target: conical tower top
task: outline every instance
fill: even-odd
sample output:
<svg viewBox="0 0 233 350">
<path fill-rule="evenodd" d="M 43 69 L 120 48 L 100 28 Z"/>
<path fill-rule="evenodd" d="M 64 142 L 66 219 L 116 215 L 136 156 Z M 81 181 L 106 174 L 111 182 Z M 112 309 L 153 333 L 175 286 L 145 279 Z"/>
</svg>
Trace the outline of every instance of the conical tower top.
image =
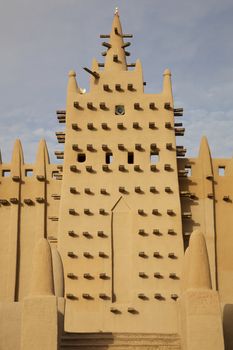
<svg viewBox="0 0 233 350">
<path fill-rule="evenodd" d="M 106 55 L 105 64 L 105 70 L 116 70 L 120 71 L 123 70 L 127 70 L 126 54 L 125 54 L 123 37 L 122 28 L 120 20 L 118 8 L 115 9 L 115 10 L 110 37 L 110 41 L 108 45 L 108 50 Z"/>
</svg>

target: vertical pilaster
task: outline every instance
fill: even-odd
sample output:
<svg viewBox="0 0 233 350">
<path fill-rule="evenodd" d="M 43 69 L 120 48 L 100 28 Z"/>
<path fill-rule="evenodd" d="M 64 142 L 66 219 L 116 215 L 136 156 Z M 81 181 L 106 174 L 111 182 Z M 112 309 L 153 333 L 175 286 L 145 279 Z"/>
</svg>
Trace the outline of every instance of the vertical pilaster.
<svg viewBox="0 0 233 350">
<path fill-rule="evenodd" d="M 54 295 L 52 260 L 51 250 L 48 242 L 46 239 L 42 239 L 37 242 L 34 253 L 33 262 L 33 269 L 31 285 L 29 297 L 25 298 L 23 302 L 22 318 L 21 345 L 21 350 L 32 350 L 30 349 L 39 350 L 57 350 L 58 327 L 57 312 L 57 299 Z"/>
<path fill-rule="evenodd" d="M 42 139 L 39 144 L 36 160 L 35 166 L 36 186 L 35 184 L 36 190 L 36 200 L 37 202 L 36 213 L 35 238 L 35 242 L 40 238 L 47 238 L 47 217 L 46 213 L 47 201 L 47 169 L 49 162 L 49 157 L 46 143 L 44 139 Z"/>
<path fill-rule="evenodd" d="M 12 198 L 15 198 L 17 203 L 11 206 L 9 238 L 9 242 L 7 259 L 6 268 L 8 270 L 7 275 L 7 281 L 6 285 L 7 293 L 6 293 L 8 301 L 17 301 L 18 295 L 19 257 L 20 226 L 21 186 L 22 173 L 23 157 L 23 152 L 20 140 L 16 140 L 14 147 L 12 158 L 11 168 L 12 178 L 11 188 Z"/>
<path fill-rule="evenodd" d="M 198 199 L 203 209 L 202 211 L 203 219 L 202 227 L 204 232 L 207 246 L 208 253 L 210 264 L 211 273 L 211 277 L 213 289 L 216 289 L 216 257 L 215 234 L 215 205 L 214 198 L 213 175 L 212 160 L 207 138 L 203 137 L 201 141 L 198 159 L 198 165 L 200 173 L 200 182 L 202 185 L 201 198 Z"/>
</svg>

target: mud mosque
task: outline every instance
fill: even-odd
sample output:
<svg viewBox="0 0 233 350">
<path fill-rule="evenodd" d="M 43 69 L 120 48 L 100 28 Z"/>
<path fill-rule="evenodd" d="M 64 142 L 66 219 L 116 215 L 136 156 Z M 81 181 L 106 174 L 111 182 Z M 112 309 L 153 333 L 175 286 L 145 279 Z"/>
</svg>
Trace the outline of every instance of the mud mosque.
<svg viewBox="0 0 233 350">
<path fill-rule="evenodd" d="M 186 148 L 176 143 L 176 137 L 185 134 L 181 120 L 183 109 L 174 105 L 170 72 L 167 68 L 163 74 L 163 90 L 158 94 L 144 94 L 144 82 L 141 62 L 131 63 L 128 58 L 131 35 L 122 32 L 119 14 L 116 9 L 110 34 L 102 35 L 104 64 L 94 60 L 91 68 L 84 68 L 90 76 L 90 88 L 87 93 L 79 87 L 74 70 L 69 72 L 66 109 L 57 111 L 58 122 L 64 125 L 64 131 L 55 133 L 59 144 L 64 144 L 64 151 L 54 152 L 62 164 L 51 164 L 45 141 L 39 143 L 35 164 L 25 164 L 20 140 L 15 141 L 11 163 L 0 163 L 0 350 L 72 350 L 97 349 L 216 350 L 233 350 L 233 232 L 233 159 L 212 159 L 206 137 L 202 138 L 197 158 L 186 158 Z"/>
</svg>

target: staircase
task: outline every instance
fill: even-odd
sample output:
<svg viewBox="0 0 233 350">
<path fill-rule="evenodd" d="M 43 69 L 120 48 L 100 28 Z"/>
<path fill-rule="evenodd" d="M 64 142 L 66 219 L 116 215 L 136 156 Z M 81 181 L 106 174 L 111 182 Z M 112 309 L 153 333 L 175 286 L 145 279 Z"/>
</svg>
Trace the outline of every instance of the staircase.
<svg viewBox="0 0 233 350">
<path fill-rule="evenodd" d="M 146 334 L 136 333 L 138 334 L 130 333 L 119 333 L 115 334 L 111 333 L 64 333 L 61 338 L 61 341 L 59 350 L 103 350 L 111 349 L 126 350 L 139 350 L 181 350 L 180 338 L 178 334 Z"/>
</svg>

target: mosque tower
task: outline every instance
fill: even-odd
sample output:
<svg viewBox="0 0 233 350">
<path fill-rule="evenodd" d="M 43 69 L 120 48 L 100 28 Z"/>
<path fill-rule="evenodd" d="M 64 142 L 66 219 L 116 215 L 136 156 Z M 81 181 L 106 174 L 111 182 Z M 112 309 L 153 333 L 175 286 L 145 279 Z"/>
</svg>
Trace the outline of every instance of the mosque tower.
<svg viewBox="0 0 233 350">
<path fill-rule="evenodd" d="M 94 58 L 91 70 L 85 68 L 90 74 L 90 92 L 82 93 L 76 81 L 75 72 L 70 72 L 68 81 L 63 177 L 61 192 L 60 217 L 58 240 L 58 247 L 64 265 L 65 293 L 67 298 L 65 323 L 68 330 L 75 332 L 95 332 L 99 329 L 103 332 L 121 332 L 127 327 L 128 331 L 152 332 L 156 324 L 159 332 L 165 332 L 174 326 L 174 316 L 167 320 L 167 312 L 176 313 L 176 300 L 180 294 L 180 280 L 183 251 L 182 225 L 178 179 L 177 158 L 181 152 L 176 146 L 176 131 L 174 116 L 177 112 L 173 105 L 170 70 L 165 70 L 164 74 L 163 91 L 159 94 L 145 94 L 141 62 L 137 60 L 135 64 L 127 64 L 129 54 L 125 49 L 131 44 L 125 40 L 129 35 L 123 34 L 118 12 L 115 12 L 110 36 L 105 35 L 110 41 L 102 43 L 106 48 L 104 64 L 99 64 Z M 161 314 L 160 318 L 150 323 L 151 311 L 155 314 Z M 92 319 L 91 323 L 80 322 L 83 317 Z"/>
<path fill-rule="evenodd" d="M 0 162 L 0 316 L 0 349 L 11 350 L 114 349 L 201 350 L 231 350 L 233 345 L 233 282 L 232 236 L 230 229 L 233 224 L 232 159 L 212 159 L 206 137 L 202 138 L 198 158 L 186 158 L 185 148 L 175 141 L 185 132 L 180 118 L 183 114 L 183 109 L 174 105 L 170 69 L 164 71 L 162 92 L 155 94 L 146 93 L 141 62 L 131 63 L 128 49 L 132 35 L 123 33 L 118 12 L 116 8 L 110 34 L 102 35 L 104 64 L 93 60 L 92 67 L 83 69 L 90 75 L 90 87 L 88 91 L 80 88 L 73 70 L 69 72 L 66 109 L 57 111 L 58 122 L 65 125 L 65 131 L 56 132 L 58 143 L 64 144 L 64 151 L 55 151 L 57 158 L 63 161 L 59 164 L 51 164 L 45 140 L 40 141 L 35 164 L 25 164 L 20 140 L 15 141 L 11 164 Z"/>
</svg>

